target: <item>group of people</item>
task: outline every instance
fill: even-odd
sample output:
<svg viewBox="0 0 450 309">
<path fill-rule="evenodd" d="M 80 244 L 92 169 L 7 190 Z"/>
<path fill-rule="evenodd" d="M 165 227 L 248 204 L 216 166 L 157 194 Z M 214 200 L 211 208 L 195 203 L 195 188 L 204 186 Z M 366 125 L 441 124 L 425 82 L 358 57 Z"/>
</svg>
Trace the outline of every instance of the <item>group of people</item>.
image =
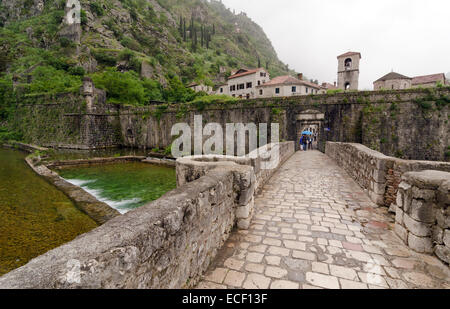
<svg viewBox="0 0 450 309">
<path fill-rule="evenodd" d="M 302 150 L 305 151 L 309 150 L 313 150 L 313 142 L 316 139 L 309 135 L 302 135 L 302 136 L 300 139 L 300 145 Z"/>
</svg>

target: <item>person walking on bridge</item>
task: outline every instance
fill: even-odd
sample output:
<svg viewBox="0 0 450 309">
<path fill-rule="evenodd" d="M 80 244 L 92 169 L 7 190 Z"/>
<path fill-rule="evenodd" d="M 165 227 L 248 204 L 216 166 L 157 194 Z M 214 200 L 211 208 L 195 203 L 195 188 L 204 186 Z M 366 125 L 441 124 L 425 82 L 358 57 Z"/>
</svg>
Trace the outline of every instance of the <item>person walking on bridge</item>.
<svg viewBox="0 0 450 309">
<path fill-rule="evenodd" d="M 302 135 L 301 139 L 300 140 L 300 144 L 302 148 L 303 151 L 307 151 L 307 149 L 308 137 L 306 135 Z"/>
</svg>

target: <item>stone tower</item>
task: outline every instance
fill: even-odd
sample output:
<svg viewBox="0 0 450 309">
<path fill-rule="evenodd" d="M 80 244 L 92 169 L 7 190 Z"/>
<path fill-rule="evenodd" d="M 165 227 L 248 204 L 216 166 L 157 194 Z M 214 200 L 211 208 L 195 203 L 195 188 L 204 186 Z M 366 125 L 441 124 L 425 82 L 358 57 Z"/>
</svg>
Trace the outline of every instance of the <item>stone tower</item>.
<svg viewBox="0 0 450 309">
<path fill-rule="evenodd" d="M 359 52 L 348 52 L 337 57 L 338 61 L 338 88 L 345 90 L 358 90 L 359 82 L 359 70 L 361 55 Z"/>
</svg>

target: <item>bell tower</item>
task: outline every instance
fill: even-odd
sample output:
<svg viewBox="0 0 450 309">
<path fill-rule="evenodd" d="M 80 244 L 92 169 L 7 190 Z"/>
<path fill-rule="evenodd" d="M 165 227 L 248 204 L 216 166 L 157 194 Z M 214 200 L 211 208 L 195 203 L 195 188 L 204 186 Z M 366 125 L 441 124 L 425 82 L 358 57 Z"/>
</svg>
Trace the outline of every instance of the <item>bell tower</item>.
<svg viewBox="0 0 450 309">
<path fill-rule="evenodd" d="M 359 82 L 359 70 L 361 55 L 359 52 L 348 52 L 337 57 L 338 61 L 338 88 L 345 90 L 358 90 Z"/>
</svg>

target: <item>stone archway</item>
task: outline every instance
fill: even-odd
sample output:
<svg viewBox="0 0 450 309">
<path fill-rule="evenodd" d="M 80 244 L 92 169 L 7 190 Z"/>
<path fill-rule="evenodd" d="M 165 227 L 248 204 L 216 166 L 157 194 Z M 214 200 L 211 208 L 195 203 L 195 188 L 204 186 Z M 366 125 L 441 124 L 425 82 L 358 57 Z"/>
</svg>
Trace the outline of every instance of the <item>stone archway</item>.
<svg viewBox="0 0 450 309">
<path fill-rule="evenodd" d="M 303 131 L 307 130 L 315 133 L 315 138 L 316 150 L 319 142 L 322 138 L 323 124 L 325 118 L 325 114 L 323 112 L 316 110 L 306 110 L 295 116 L 297 121 L 296 126 L 297 137 L 296 144 L 296 150 L 300 150 L 299 141 Z"/>
</svg>

